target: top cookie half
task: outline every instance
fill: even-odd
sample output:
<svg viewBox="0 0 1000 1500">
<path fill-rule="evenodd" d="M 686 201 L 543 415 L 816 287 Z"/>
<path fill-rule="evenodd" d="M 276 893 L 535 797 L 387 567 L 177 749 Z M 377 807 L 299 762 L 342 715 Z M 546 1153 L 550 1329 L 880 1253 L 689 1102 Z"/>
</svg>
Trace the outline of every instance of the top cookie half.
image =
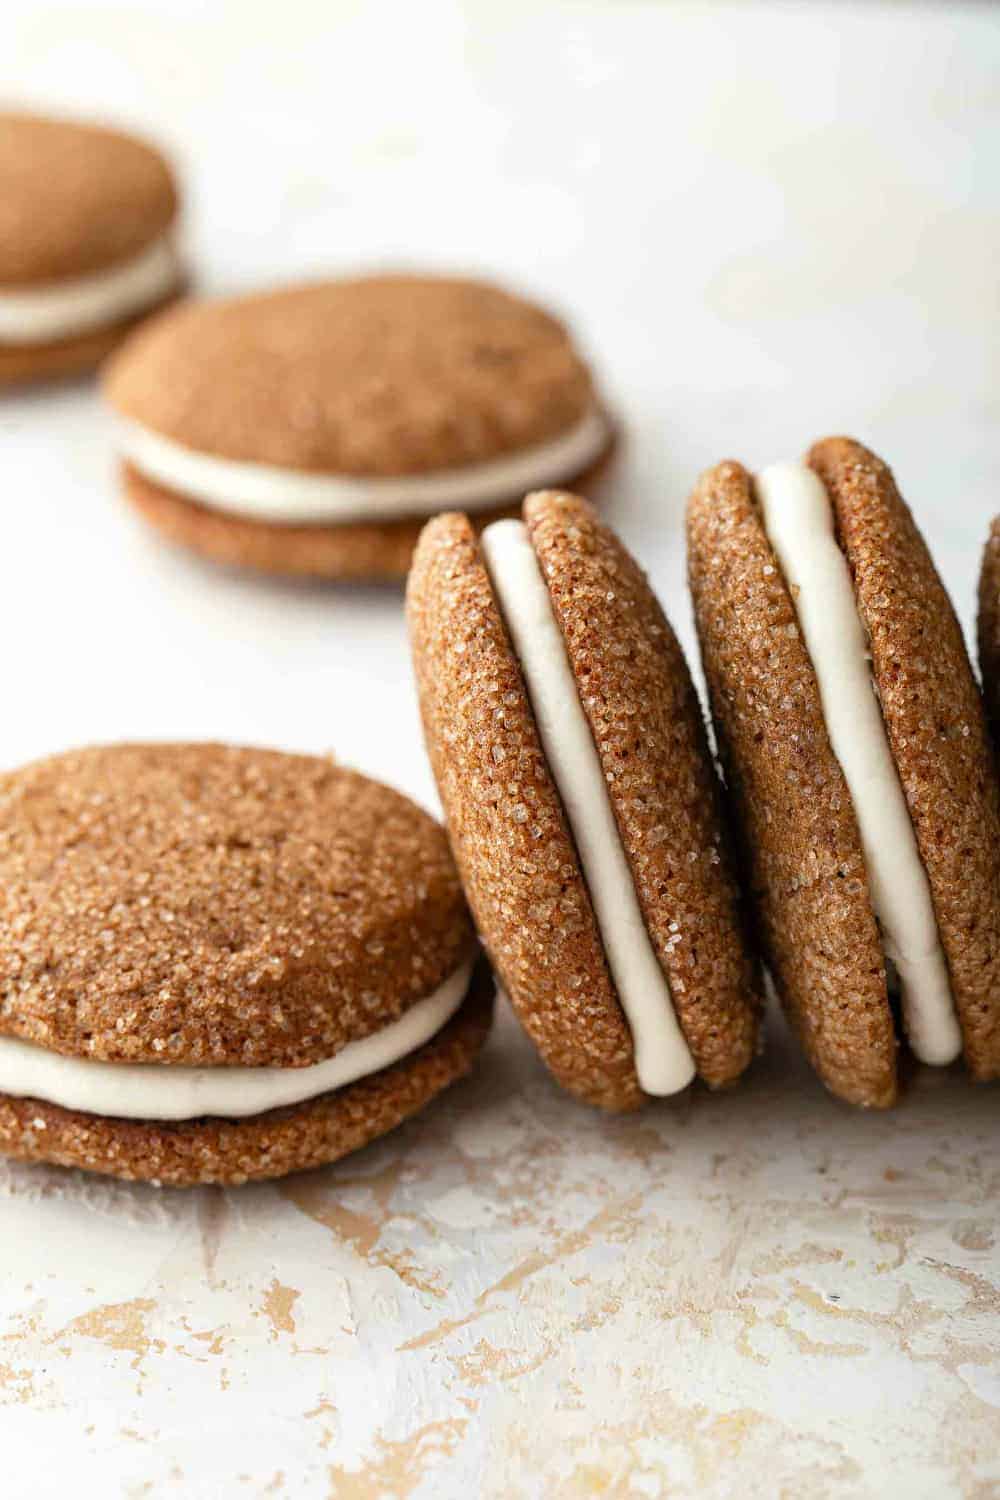
<svg viewBox="0 0 1000 1500">
<path fill-rule="evenodd" d="M 734 1080 L 753 1056 L 759 1001 L 758 975 L 745 942 L 737 887 L 697 700 L 677 642 L 639 567 L 583 500 L 550 491 L 528 497 L 521 522 L 502 522 L 486 531 L 480 547 L 466 517 L 447 514 L 428 525 L 421 539 L 408 587 L 408 616 L 426 739 L 460 873 L 483 940 L 517 1012 L 558 1081 L 587 1101 L 612 1108 L 636 1107 L 645 1095 L 636 1047 L 646 1045 L 647 1073 L 658 1075 L 658 1045 L 675 1057 L 675 1085 L 696 1073 L 715 1087 Z M 627 884 L 630 909 L 618 899 Z M 667 1012 L 677 1035 L 667 1036 Z"/>
</svg>

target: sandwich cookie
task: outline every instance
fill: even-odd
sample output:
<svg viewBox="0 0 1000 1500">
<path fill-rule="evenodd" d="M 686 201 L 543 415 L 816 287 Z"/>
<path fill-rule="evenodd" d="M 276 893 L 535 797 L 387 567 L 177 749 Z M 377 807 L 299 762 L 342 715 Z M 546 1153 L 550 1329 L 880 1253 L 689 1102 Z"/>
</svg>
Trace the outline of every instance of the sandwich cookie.
<svg viewBox="0 0 1000 1500">
<path fill-rule="evenodd" d="M 1000 515 L 993 520 L 983 557 L 979 588 L 978 635 L 979 660 L 986 710 L 995 746 L 1000 753 Z"/>
<path fill-rule="evenodd" d="M 1000 814 L 982 707 L 954 610 L 887 465 L 855 441 L 833 438 L 815 444 L 805 463 L 779 463 L 753 478 L 739 463 L 725 462 L 703 476 L 688 505 L 689 579 L 722 763 L 735 809 L 761 935 L 779 994 L 823 1083 L 839 1097 L 861 1106 L 888 1107 L 898 1098 L 895 992 L 908 1045 L 921 1062 L 945 1065 L 963 1053 L 973 1079 L 987 1080 L 1000 1074 Z"/>
<path fill-rule="evenodd" d="M 526 499 L 522 518 L 495 522 L 478 539 L 467 517 L 439 516 L 422 532 L 408 586 L 408 618 L 425 735 L 459 869 L 483 942 L 515 1010 L 557 1081 L 582 1099 L 609 1109 L 635 1109 L 649 1096 L 673 1095 L 699 1076 L 714 1088 L 730 1084 L 745 1070 L 755 1052 L 760 991 L 758 971 L 746 945 L 738 892 L 698 701 L 679 646 L 641 569 L 583 499 L 544 491 Z"/>
<path fill-rule="evenodd" d="M 479 526 L 511 509 L 531 486 L 555 483 L 593 484 L 610 456 L 614 436 L 589 372 L 565 328 L 548 313 L 493 286 L 465 280 L 398 275 L 329 282 L 232 300 L 191 303 L 168 313 L 130 340 L 107 372 L 106 395 L 119 417 L 126 495 L 145 518 L 172 540 L 220 562 L 277 574 L 348 580 L 398 579 L 404 577 L 423 521 L 441 510 L 461 506 Z"/>
<path fill-rule="evenodd" d="M 273 1177 L 336 1160 L 396 1126 L 469 1070 L 485 1039 L 491 1016 L 492 984 L 481 960 L 444 832 L 433 820 L 396 792 L 320 758 L 209 745 L 120 745 L 63 754 L 0 777 L 0 1149 L 10 1155 L 166 1184 L 233 1183 Z"/>
<path fill-rule="evenodd" d="M 179 199 L 171 172 L 161 155 L 148 144 L 114 130 L 22 113 L 0 113 L 0 385 L 77 373 L 95 367 L 141 317 L 175 296 L 183 278 L 173 234 Z"/>
</svg>

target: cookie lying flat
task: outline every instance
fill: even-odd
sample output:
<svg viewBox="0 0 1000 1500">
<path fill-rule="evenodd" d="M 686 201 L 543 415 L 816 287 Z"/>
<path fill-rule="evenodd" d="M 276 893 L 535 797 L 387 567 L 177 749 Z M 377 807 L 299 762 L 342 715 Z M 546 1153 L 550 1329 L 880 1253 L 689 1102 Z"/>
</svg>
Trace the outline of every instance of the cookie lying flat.
<svg viewBox="0 0 1000 1500">
<path fill-rule="evenodd" d="M 70 752 L 0 777 L 0 1150 L 12 1155 L 174 1185 L 269 1178 L 331 1161 L 391 1129 L 470 1069 L 488 1030 L 493 996 L 442 828 L 398 793 L 319 758 L 210 745 L 121 746 Z"/>
<path fill-rule="evenodd" d="M 168 165 L 152 147 L 118 131 L 27 114 L 0 112 L 0 385 L 77 373 L 95 367 L 143 315 L 176 295 L 182 272 L 172 235 L 178 205 L 176 188 Z"/>
<path fill-rule="evenodd" d="M 814 445 L 805 464 L 777 464 L 753 479 L 738 463 L 723 463 L 702 477 L 688 505 L 689 570 L 696 618 L 724 770 L 735 806 L 765 949 L 782 1000 L 821 1079 L 832 1092 L 857 1105 L 884 1107 L 897 1097 L 897 1041 L 887 979 L 887 958 L 898 975 L 903 1026 L 917 1058 L 945 1065 L 963 1052 L 971 1075 L 983 1081 L 1000 1075 L 1000 812 L 982 708 L 957 620 L 928 552 L 887 466 L 856 442 L 835 437 Z"/>
<path fill-rule="evenodd" d="M 745 944 L 738 894 L 720 813 L 719 792 L 691 679 L 676 640 L 639 567 L 584 500 L 559 492 L 528 496 L 521 521 L 498 521 L 478 541 L 467 517 L 447 514 L 429 523 L 420 539 L 408 587 L 408 617 L 425 734 L 459 870 L 483 941 L 514 1007 L 558 1082 L 586 1101 L 615 1110 L 637 1107 L 646 1095 L 674 1094 L 698 1075 L 715 1088 L 736 1080 L 755 1054 L 760 976 Z"/>
<path fill-rule="evenodd" d="M 612 431 L 586 367 L 563 326 L 543 310 L 487 284 L 435 277 L 382 276 L 310 285 L 232 300 L 190 303 L 163 316 L 131 339 L 109 368 L 105 393 L 120 417 L 125 493 L 146 519 L 172 540 L 217 561 L 270 573 L 345 580 L 404 578 L 421 525 L 428 516 L 457 505 L 475 514 L 477 525 L 506 512 L 535 484 L 595 482 L 612 450 Z"/>
</svg>

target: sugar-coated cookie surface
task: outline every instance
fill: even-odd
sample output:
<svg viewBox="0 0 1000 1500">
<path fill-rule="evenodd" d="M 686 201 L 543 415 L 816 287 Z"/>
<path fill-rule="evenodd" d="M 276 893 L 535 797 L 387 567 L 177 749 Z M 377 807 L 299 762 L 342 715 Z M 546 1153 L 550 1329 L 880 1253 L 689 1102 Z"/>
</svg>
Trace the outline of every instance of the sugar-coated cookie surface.
<svg viewBox="0 0 1000 1500">
<path fill-rule="evenodd" d="M 721 463 L 701 478 L 688 506 L 689 580 L 718 743 L 761 932 L 779 992 L 819 1076 L 839 1095 L 859 1104 L 886 1106 L 896 1101 L 895 1038 L 886 990 L 883 957 L 869 899 L 866 868 L 847 786 L 829 743 L 815 675 L 798 630 L 794 607 L 751 494 L 750 476 L 738 463 Z"/>
<path fill-rule="evenodd" d="M 465 891 L 490 958 L 513 1002 L 530 995 L 530 1003 L 518 1006 L 518 1015 L 559 1083 L 587 1101 L 611 1109 L 636 1108 L 643 1100 L 632 1059 L 632 1044 L 607 966 L 596 921 L 565 816 L 543 752 L 522 680 L 471 525 L 463 515 L 445 515 L 429 523 L 421 537 L 408 583 L 407 610 L 426 741 Z"/>
<path fill-rule="evenodd" d="M 854 807 L 827 730 L 815 671 L 801 636 L 794 603 L 766 533 L 748 472 L 731 461 L 702 476 L 688 507 L 689 575 L 720 752 L 735 810 L 764 945 L 782 999 L 820 1076 L 832 1091 L 852 1103 L 883 1108 L 897 1099 L 896 1040 L 882 949 Z M 808 461 L 828 491 L 858 610 L 870 646 L 873 681 L 930 892 L 969 1069 L 975 1079 L 994 1077 L 1000 1066 L 1000 822 L 982 711 L 956 618 L 918 531 L 884 463 L 849 439 L 830 439 L 813 446 Z"/>
<path fill-rule="evenodd" d="M 957 618 L 924 542 L 886 464 L 860 444 L 841 437 L 816 443 L 808 459 L 828 488 L 836 514 L 838 530 L 853 577 L 858 608 L 870 641 L 873 677 L 932 895 L 942 945 L 946 954 L 968 1070 L 976 1080 L 1000 1077 L 1000 798 L 981 701 Z"/>
<path fill-rule="evenodd" d="M 586 1101 L 614 1109 L 636 1108 L 645 1097 L 636 1072 L 633 1041 L 608 964 L 601 932 L 560 795 L 540 737 L 525 680 L 472 527 L 463 516 L 447 515 L 430 522 L 420 539 L 408 588 L 408 616 L 425 733 L 459 869 L 484 943 L 522 1022 L 557 1080 Z M 738 897 L 697 701 L 676 641 L 640 570 L 583 500 L 551 491 L 529 497 L 523 511 L 598 755 L 650 939 L 671 988 L 674 1009 L 701 1076 L 713 1086 L 733 1081 L 753 1057 L 759 1008 L 759 976 L 746 946 Z"/>
<path fill-rule="evenodd" d="M 493 1003 L 492 981 L 482 963 L 474 976 L 469 996 L 452 1020 L 417 1052 L 369 1077 L 305 1103 L 238 1120 L 202 1119 L 175 1124 L 109 1118 L 0 1094 L 0 1151 L 11 1156 L 172 1186 L 218 1183 L 229 1185 L 272 1178 L 330 1163 L 397 1127 L 472 1068 L 488 1035 Z"/>
<path fill-rule="evenodd" d="M 192 1065 L 301 1066 L 322 1060 L 395 1018 L 434 989 L 471 954 L 474 936 L 444 832 L 430 817 L 391 789 L 316 757 L 214 745 L 127 745 L 70 752 L 0 776 L 0 1033 L 83 1058 Z"/>
<path fill-rule="evenodd" d="M 647 928 L 669 983 L 673 1004 L 700 1077 L 714 1087 L 735 1081 L 753 1058 L 761 1000 L 760 974 L 750 956 L 717 779 L 714 774 L 696 691 L 674 633 L 638 564 L 587 503 L 572 495 L 549 492 L 529 496 L 524 507 L 525 522 L 540 563 L 601 764 Z"/>
</svg>

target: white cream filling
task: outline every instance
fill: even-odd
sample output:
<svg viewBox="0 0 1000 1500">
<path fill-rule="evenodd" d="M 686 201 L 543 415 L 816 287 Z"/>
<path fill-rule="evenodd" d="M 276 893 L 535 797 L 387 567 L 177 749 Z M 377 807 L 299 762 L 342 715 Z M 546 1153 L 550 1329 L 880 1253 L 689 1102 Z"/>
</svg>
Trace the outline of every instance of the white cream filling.
<svg viewBox="0 0 1000 1500">
<path fill-rule="evenodd" d="M 873 907 L 881 928 L 884 951 L 898 971 L 904 1024 L 912 1051 L 927 1064 L 948 1064 L 961 1053 L 961 1038 L 928 883 L 874 687 L 867 638 L 857 608 L 850 571 L 835 536 L 833 509 L 823 482 L 805 465 L 788 463 L 767 467 L 754 481 L 765 528 L 793 598 L 802 635 L 818 681 L 824 717 L 833 751 L 842 769 L 853 802 L 866 864 Z"/>
<path fill-rule="evenodd" d="M 666 976 L 659 964 L 642 915 L 631 871 L 621 842 L 602 769 L 542 573 L 524 524 L 516 520 L 496 522 L 483 532 L 482 546 L 490 577 L 523 672 L 542 743 L 579 854 L 611 972 L 633 1040 L 636 1070 L 641 1086 L 648 1095 L 668 1096 L 684 1088 L 694 1078 L 695 1066 L 676 1017 Z"/>
<path fill-rule="evenodd" d="M 132 260 L 89 276 L 33 287 L 0 289 L 0 343 L 11 345 L 42 343 L 83 334 L 116 323 L 164 298 L 180 280 L 179 258 L 171 238 L 165 234 Z"/>
<path fill-rule="evenodd" d="M 0 1093 L 37 1099 L 67 1108 L 109 1117 L 175 1121 L 211 1116 L 241 1118 L 308 1100 L 375 1073 L 415 1051 L 437 1033 L 456 1012 L 466 996 L 474 962 L 472 958 L 431 994 L 412 1005 L 397 1021 L 360 1040 L 348 1043 L 331 1059 L 301 1068 L 223 1066 L 206 1068 L 155 1063 L 131 1064 L 67 1057 L 15 1038 L 0 1037 Z"/>
<path fill-rule="evenodd" d="M 191 449 L 139 424 L 127 421 L 121 425 L 121 445 L 124 457 L 149 479 L 212 508 L 275 523 L 339 523 L 429 515 L 454 507 L 473 512 L 517 499 L 529 490 L 561 483 L 596 459 L 608 441 L 608 422 L 596 406 L 569 430 L 551 441 L 489 461 L 424 474 L 383 477 L 363 477 L 311 472 L 246 461 L 231 460 Z"/>
</svg>

